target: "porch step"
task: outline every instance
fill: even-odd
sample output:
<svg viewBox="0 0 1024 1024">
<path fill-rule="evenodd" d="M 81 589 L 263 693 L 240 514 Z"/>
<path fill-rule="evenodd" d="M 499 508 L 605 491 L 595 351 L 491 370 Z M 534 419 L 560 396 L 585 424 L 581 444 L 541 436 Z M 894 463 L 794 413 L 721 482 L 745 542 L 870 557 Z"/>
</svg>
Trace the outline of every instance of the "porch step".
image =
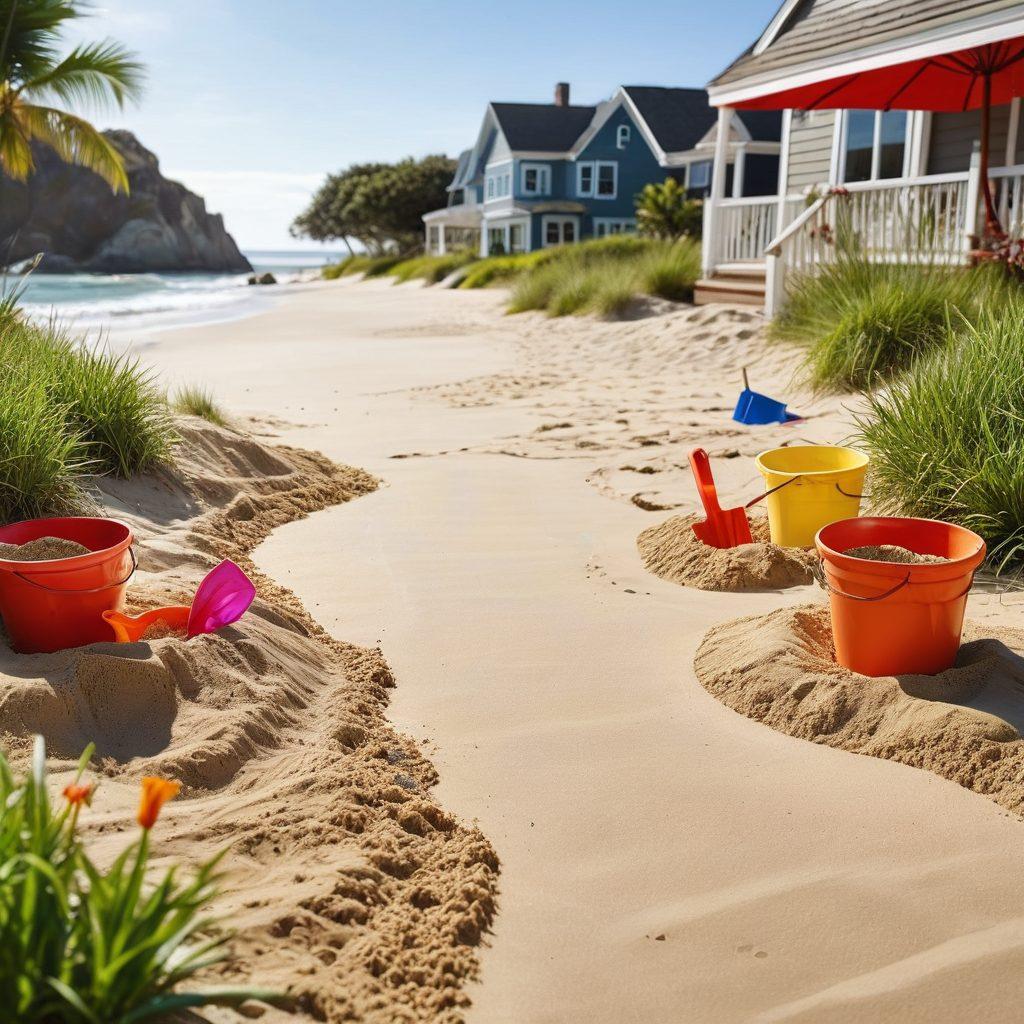
<svg viewBox="0 0 1024 1024">
<path fill-rule="evenodd" d="M 722 264 L 716 266 L 711 276 L 715 279 L 722 279 L 765 282 L 767 270 L 765 263 L 751 261 Z"/>
<path fill-rule="evenodd" d="M 766 293 L 764 276 L 751 275 L 743 276 L 729 275 L 721 276 L 721 268 L 717 268 L 711 277 L 697 280 L 694 290 L 694 305 L 701 305 L 716 303 L 724 303 L 746 305 L 764 307 Z"/>
</svg>

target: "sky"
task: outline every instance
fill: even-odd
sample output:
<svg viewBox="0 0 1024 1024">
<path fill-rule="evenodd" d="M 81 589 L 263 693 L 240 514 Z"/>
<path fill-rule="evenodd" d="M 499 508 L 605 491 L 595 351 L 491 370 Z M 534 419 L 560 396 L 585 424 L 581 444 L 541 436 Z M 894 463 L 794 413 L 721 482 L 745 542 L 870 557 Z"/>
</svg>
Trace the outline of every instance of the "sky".
<svg viewBox="0 0 1024 1024">
<path fill-rule="evenodd" d="M 128 128 L 159 157 L 163 172 L 204 196 L 210 210 L 221 213 L 242 249 L 311 249 L 311 243 L 289 237 L 288 226 L 326 174 L 355 162 L 457 152 L 473 143 L 488 101 L 551 102 L 555 81 L 571 82 L 573 103 L 593 104 L 611 95 L 619 84 L 702 86 L 754 41 L 775 12 L 777 0 L 618 0 L 518 0 L 496 4 L 417 0 L 92 0 L 91 17 L 81 20 L 67 42 L 112 37 L 135 51 L 148 69 L 142 101 L 121 111 L 90 112 L 97 125 Z"/>
</svg>

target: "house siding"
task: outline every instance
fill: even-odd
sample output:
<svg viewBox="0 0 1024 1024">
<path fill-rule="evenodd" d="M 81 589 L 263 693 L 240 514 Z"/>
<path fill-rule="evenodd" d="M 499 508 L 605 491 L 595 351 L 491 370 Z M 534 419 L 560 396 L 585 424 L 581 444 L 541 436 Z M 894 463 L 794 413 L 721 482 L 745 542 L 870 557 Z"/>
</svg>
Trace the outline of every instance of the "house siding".
<svg viewBox="0 0 1024 1024">
<path fill-rule="evenodd" d="M 790 131 L 790 140 L 788 174 L 786 185 L 786 194 L 798 194 L 810 187 L 829 183 L 835 120 L 835 111 L 823 111 L 814 111 L 804 114 L 794 111 Z"/>
<path fill-rule="evenodd" d="M 968 170 L 974 141 L 980 138 L 980 110 L 962 112 L 933 114 L 926 173 L 933 174 L 963 172 Z M 1004 164 L 1009 122 L 1009 104 L 992 108 L 990 127 L 991 166 L 1000 166 Z"/>
</svg>

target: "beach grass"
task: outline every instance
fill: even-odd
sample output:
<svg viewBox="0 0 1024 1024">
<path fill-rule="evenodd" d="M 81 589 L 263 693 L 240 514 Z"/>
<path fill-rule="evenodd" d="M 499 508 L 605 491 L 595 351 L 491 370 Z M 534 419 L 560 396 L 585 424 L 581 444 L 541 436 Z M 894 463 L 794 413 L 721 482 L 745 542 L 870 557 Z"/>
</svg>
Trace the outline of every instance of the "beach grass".
<svg viewBox="0 0 1024 1024">
<path fill-rule="evenodd" d="M 354 254 L 336 263 L 327 265 L 321 269 L 321 277 L 326 280 L 336 280 L 340 277 L 361 274 L 365 277 L 377 277 L 389 273 L 393 267 L 404 261 L 406 257 L 400 254 L 390 254 L 379 256 L 371 256 L 364 254 Z"/>
<path fill-rule="evenodd" d="M 868 409 L 858 419 L 859 440 L 872 458 L 872 505 L 878 512 L 941 519 L 973 529 L 988 542 L 991 563 L 999 569 L 1024 566 L 1024 298 L 1012 296 L 982 312 L 975 323 L 963 318 L 947 327 L 947 336 L 930 356 L 917 360 L 910 371 L 868 397 Z"/>
<path fill-rule="evenodd" d="M 176 440 L 169 409 L 150 375 L 134 358 L 101 349 L 86 349 L 56 326 L 37 326 L 23 319 L 12 298 L 0 302 L 0 350 L 4 355 L 4 372 L 0 380 L 0 519 L 7 521 L 68 511 L 82 501 L 81 481 L 86 475 L 107 474 L 125 477 L 170 461 Z"/>
<path fill-rule="evenodd" d="M 947 343 L 964 325 L 974 322 L 987 303 L 997 302 L 1013 284 L 996 270 L 876 263 L 856 255 L 842 255 L 835 263 L 824 266 L 817 275 L 799 278 L 780 314 L 769 326 L 770 337 L 795 343 L 807 349 L 799 375 L 806 384 L 819 393 L 869 389 L 908 368 L 917 358 Z"/>
<path fill-rule="evenodd" d="M 455 271 L 475 261 L 477 258 L 473 250 L 463 249 L 455 252 L 438 255 L 424 255 L 405 260 L 393 266 L 386 272 L 397 279 L 399 283 L 415 280 L 422 280 L 428 284 L 434 284 L 443 280 Z"/>
<path fill-rule="evenodd" d="M 622 315 L 640 296 L 656 296 L 678 301 L 690 299 L 700 271 L 700 245 L 686 238 L 675 242 L 641 239 L 630 236 L 614 236 L 594 242 L 544 251 L 555 254 L 550 259 L 516 276 L 508 308 L 511 313 L 542 309 L 551 316 L 592 313 L 604 316 Z"/>
<path fill-rule="evenodd" d="M 227 426 L 227 420 L 225 415 L 209 390 L 198 386 L 186 385 L 178 388 L 170 398 L 169 403 L 172 409 L 177 412 L 198 417 L 218 426 Z"/>
</svg>

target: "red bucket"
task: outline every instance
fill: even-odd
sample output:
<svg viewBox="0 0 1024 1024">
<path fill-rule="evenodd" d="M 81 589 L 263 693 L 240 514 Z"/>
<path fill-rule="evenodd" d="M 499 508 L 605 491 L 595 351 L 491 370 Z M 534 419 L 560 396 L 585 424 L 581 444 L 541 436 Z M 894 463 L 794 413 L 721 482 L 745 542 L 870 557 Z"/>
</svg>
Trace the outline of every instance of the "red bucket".
<svg viewBox="0 0 1024 1024">
<path fill-rule="evenodd" d="M 815 539 L 829 593 L 836 660 L 842 666 L 867 676 L 914 674 L 932 675 L 951 668 L 957 656 L 968 594 L 975 573 L 985 558 L 986 546 L 982 538 L 966 528 L 934 520 L 892 517 L 862 517 L 835 522 L 819 530 Z M 843 553 L 853 548 L 893 544 L 917 553 L 940 556 L 948 561 L 933 563 L 892 563 L 852 557 Z"/>
<path fill-rule="evenodd" d="M 22 544 L 48 536 L 74 541 L 89 549 L 90 553 L 65 559 L 30 562 L 0 559 L 0 611 L 13 649 L 21 654 L 49 652 L 112 639 L 110 628 L 101 616 L 104 611 L 122 609 L 127 584 L 136 567 L 130 527 L 113 519 L 69 517 L 31 520 L 0 528 L 0 543 Z"/>
</svg>

